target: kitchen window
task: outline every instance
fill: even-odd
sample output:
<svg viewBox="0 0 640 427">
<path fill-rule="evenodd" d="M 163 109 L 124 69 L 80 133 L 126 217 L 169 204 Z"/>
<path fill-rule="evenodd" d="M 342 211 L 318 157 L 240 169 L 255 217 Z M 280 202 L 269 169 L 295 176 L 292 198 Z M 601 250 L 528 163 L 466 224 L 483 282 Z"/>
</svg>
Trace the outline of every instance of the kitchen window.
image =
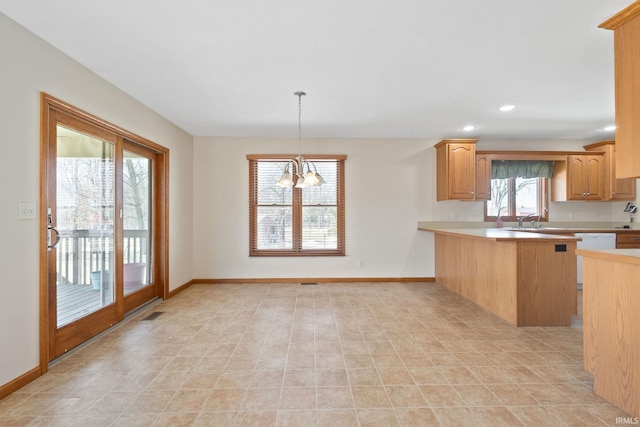
<svg viewBox="0 0 640 427">
<path fill-rule="evenodd" d="M 553 173 L 553 161 L 541 160 L 509 160 L 493 159 L 491 166 L 491 199 L 485 202 L 485 221 L 496 221 L 499 216 L 504 221 L 514 221 L 529 216 L 539 221 L 548 221 L 548 194 L 549 180 Z"/>
<path fill-rule="evenodd" d="M 305 156 L 307 160 L 312 161 L 318 172 L 326 181 L 322 185 L 302 188 L 288 187 L 281 187 L 275 184 L 283 172 L 291 156 L 277 155 L 248 155 L 249 165 L 249 205 L 250 215 L 249 252 L 250 256 L 317 256 L 324 255 L 345 256 L 345 227 L 344 164 L 347 156 Z"/>
<path fill-rule="evenodd" d="M 538 220 L 539 215 L 541 221 L 548 221 L 548 178 L 513 178 L 491 179 L 491 199 L 485 203 L 485 221 L 496 221 L 499 215 L 503 221 L 516 221 L 520 218 L 530 215 L 533 219 Z"/>
</svg>

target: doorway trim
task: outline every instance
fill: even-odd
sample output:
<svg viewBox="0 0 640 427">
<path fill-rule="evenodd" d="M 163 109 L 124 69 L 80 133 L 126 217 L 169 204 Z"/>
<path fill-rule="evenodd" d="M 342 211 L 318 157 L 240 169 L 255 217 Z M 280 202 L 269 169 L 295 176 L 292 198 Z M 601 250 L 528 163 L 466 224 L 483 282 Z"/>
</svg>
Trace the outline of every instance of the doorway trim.
<svg viewBox="0 0 640 427">
<path fill-rule="evenodd" d="M 41 91 L 40 144 L 40 154 L 39 247 L 39 338 L 40 360 L 40 376 L 48 371 L 50 355 L 50 315 L 49 311 L 50 303 L 47 262 L 47 207 L 49 203 L 47 190 L 50 182 L 48 173 L 51 157 L 49 139 L 50 132 L 55 129 L 56 123 L 51 123 L 50 112 L 58 111 L 90 124 L 104 129 L 156 153 L 157 167 L 152 181 L 155 188 L 155 202 L 157 207 L 154 214 L 155 227 L 153 233 L 153 237 L 157 245 L 156 252 L 156 261 L 154 265 L 154 276 L 157 283 L 159 298 L 166 299 L 169 294 L 169 157 L 169 149 L 106 121 L 85 111 L 45 93 Z"/>
</svg>

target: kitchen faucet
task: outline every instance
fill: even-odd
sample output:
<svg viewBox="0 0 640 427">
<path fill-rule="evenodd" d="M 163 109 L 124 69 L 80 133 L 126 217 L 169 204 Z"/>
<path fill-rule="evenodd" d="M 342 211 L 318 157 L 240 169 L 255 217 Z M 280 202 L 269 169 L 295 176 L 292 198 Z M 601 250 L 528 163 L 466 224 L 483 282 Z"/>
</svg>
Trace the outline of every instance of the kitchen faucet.
<svg viewBox="0 0 640 427">
<path fill-rule="evenodd" d="M 518 228 L 523 228 L 523 222 L 524 220 L 532 217 L 535 216 L 535 213 L 531 213 L 523 217 L 518 218 Z M 535 223 L 535 219 L 533 222 L 532 220 L 532 228 Z M 538 221 L 540 217 L 540 215 L 539 214 L 538 217 Z"/>
</svg>

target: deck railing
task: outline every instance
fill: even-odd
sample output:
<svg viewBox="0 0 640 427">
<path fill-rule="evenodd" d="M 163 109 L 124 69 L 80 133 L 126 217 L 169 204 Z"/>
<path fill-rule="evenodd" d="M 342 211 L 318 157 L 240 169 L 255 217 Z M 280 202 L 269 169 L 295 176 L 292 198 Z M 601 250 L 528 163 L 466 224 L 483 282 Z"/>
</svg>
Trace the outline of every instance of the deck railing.
<svg viewBox="0 0 640 427">
<path fill-rule="evenodd" d="M 105 271 L 113 269 L 113 236 L 112 232 L 103 230 L 74 230 L 68 231 L 60 230 L 60 241 L 57 247 L 57 284 L 90 284 L 90 273 L 96 271 Z M 124 264 L 133 263 L 147 263 L 149 240 L 148 242 L 149 230 L 124 230 L 123 248 Z"/>
</svg>

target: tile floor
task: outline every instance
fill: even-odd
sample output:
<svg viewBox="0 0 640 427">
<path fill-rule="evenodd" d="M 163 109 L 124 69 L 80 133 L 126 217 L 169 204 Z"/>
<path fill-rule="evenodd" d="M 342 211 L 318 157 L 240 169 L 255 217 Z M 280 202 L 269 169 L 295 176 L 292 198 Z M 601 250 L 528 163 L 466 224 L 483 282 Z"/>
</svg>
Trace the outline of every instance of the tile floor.
<svg viewBox="0 0 640 427">
<path fill-rule="evenodd" d="M 44 425 L 69 426 L 436 426 L 614 426 L 616 418 L 629 416 L 592 393 L 592 377 L 582 369 L 582 332 L 579 321 L 572 327 L 538 328 L 516 328 L 434 283 L 334 283 L 313 285 L 283 284 L 234 284 L 194 285 L 170 300 L 159 303 L 59 362 L 44 376 L 0 401 L 0 426 Z M 154 320 L 143 320 L 150 312 L 163 312 Z"/>
</svg>

